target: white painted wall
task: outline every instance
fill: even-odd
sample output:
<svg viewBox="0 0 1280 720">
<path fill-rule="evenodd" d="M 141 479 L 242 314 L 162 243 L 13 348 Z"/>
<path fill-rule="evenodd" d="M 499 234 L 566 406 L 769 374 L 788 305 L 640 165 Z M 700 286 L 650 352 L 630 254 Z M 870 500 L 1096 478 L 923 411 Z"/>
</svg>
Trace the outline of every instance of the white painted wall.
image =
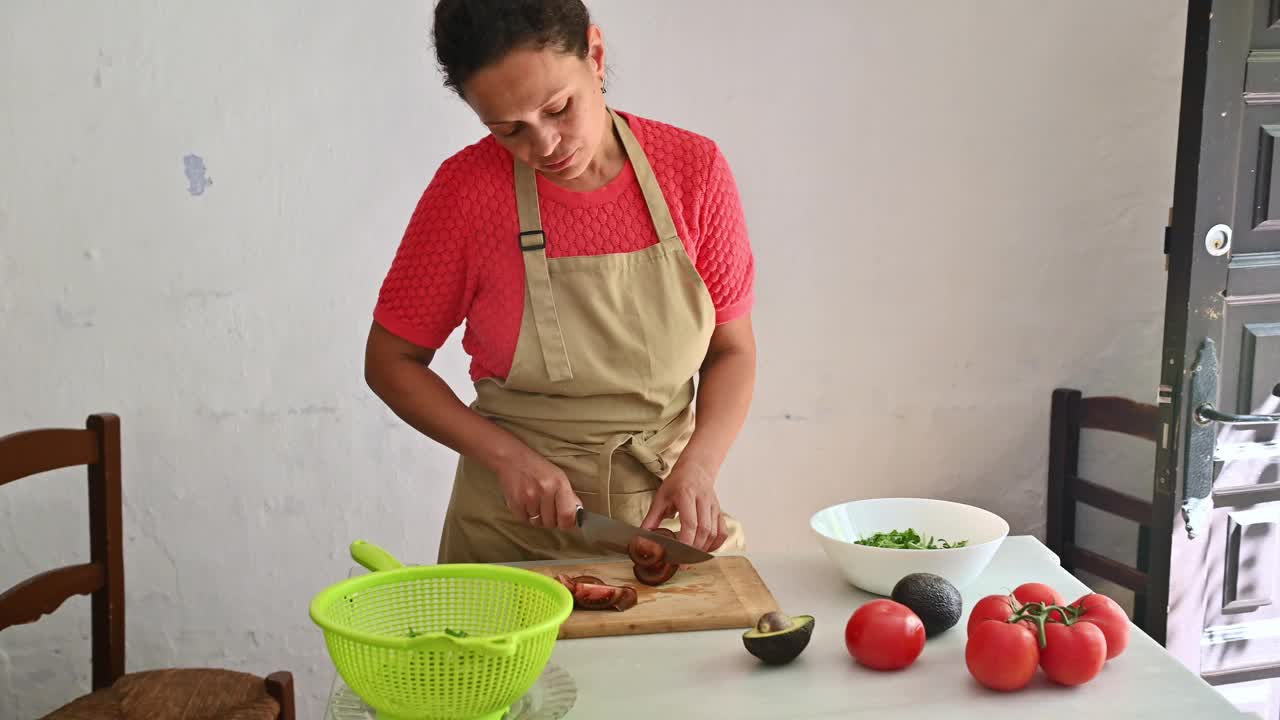
<svg viewBox="0 0 1280 720">
<path fill-rule="evenodd" d="M 414 561 L 431 561 L 454 459 L 401 424 L 362 384 L 362 345 L 377 289 L 414 203 L 439 162 L 483 131 L 466 108 L 440 87 L 427 43 L 430 2 L 279 0 L 271 3 L 55 2 L 7 0 L 0 10 L 0 431 L 79 423 L 94 410 L 123 416 L 129 668 L 216 664 L 262 673 L 284 667 L 297 675 L 303 717 L 318 717 L 333 671 L 306 605 L 313 592 L 345 575 L 349 541 L 367 537 Z M 847 498 L 923 493 L 982 504 L 1006 516 L 1018 532 L 1041 532 L 1049 393 L 1059 384 L 1150 399 L 1155 385 L 1163 293 L 1161 234 L 1171 196 L 1184 13 L 1178 2 L 943 0 L 931 3 L 596 0 L 614 71 L 609 98 L 620 107 L 706 133 L 719 141 L 737 173 L 758 258 L 759 388 L 751 419 L 720 480 L 724 505 L 746 521 L 751 547 L 810 546 L 805 523 L 812 510 Z M 88 687 L 88 602 L 77 598 L 45 622 L 0 633 L 0 717 L 33 718 Z M 82 473 L 62 472 L 0 490 L 0 588 L 45 568 L 87 557 Z M 1147 487 L 1150 452 L 1121 452 L 1108 474 L 1136 492 Z M 456 336 L 438 365 L 464 398 L 471 397 Z M 188 154 L 205 163 L 193 184 L 183 170 Z"/>
</svg>

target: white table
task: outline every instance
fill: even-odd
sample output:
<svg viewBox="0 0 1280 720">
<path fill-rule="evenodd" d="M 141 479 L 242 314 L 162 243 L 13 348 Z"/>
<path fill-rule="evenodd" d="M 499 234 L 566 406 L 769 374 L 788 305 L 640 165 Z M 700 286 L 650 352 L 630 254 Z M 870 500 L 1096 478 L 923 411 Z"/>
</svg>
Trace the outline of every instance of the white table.
<svg viewBox="0 0 1280 720">
<path fill-rule="evenodd" d="M 551 662 L 568 671 L 577 687 L 577 700 L 565 720 L 608 720 L 701 717 L 738 720 L 901 719 L 953 720 L 960 718 L 1027 720 L 1115 718 L 1243 718 L 1225 698 L 1134 627 L 1127 653 L 1109 663 L 1094 681 L 1073 690 L 1050 685 L 1041 672 L 1026 690 L 1010 694 L 988 692 L 973 681 L 964 665 L 965 621 L 972 603 L 984 595 L 1007 591 L 1028 580 L 1049 583 L 1072 601 L 1089 589 L 1059 566 L 1057 558 L 1033 537 L 1017 536 L 1008 538 L 985 573 L 963 593 L 966 607 L 957 627 L 930 640 L 917 662 L 905 671 L 882 673 L 861 668 L 848 654 L 842 637 L 845 624 L 855 608 L 874 597 L 851 587 L 818 549 L 804 546 L 796 553 L 747 553 L 786 613 L 815 615 L 815 632 L 806 651 L 790 665 L 769 668 L 747 653 L 741 642 L 741 630 L 690 632 L 558 641 Z"/>
</svg>

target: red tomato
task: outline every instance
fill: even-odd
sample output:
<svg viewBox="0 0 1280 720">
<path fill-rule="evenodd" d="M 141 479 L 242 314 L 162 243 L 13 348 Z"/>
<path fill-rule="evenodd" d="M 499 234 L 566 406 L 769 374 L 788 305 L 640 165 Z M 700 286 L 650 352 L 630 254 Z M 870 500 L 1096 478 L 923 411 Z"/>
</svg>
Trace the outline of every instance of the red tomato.
<svg viewBox="0 0 1280 720">
<path fill-rule="evenodd" d="M 982 685 L 993 690 L 1008 692 L 1018 690 L 1026 686 L 1034 676 L 1041 659 L 1037 635 L 1023 623 L 1011 624 L 1005 621 L 988 619 L 974 625 L 966 645 L 965 654 L 966 665 L 971 675 Z"/>
<path fill-rule="evenodd" d="M 1068 686 L 1080 685 L 1088 682 L 1098 675 L 1106 661 L 1107 649 L 1106 639 L 1101 629 L 1092 623 L 1078 622 L 1071 625 L 1053 622 L 1045 624 L 1046 645 L 1040 651 L 1040 665 L 1049 679 L 1058 684 Z"/>
<path fill-rule="evenodd" d="M 1062 595 L 1050 586 L 1042 583 L 1031 582 L 1021 585 L 1013 591 L 1013 595 L 1023 604 L 1037 602 L 1047 605 L 1065 606 L 1066 600 Z M 1060 621 L 1064 619 L 1061 612 L 1055 610 L 1049 613 L 1049 619 Z"/>
<path fill-rule="evenodd" d="M 1006 623 L 1014 614 L 1017 609 L 1014 604 L 1014 599 L 1007 595 L 988 595 L 979 600 L 972 609 L 967 624 L 967 633 L 971 636 L 978 625 L 987 620 L 994 620 Z"/>
<path fill-rule="evenodd" d="M 1046 605 L 1065 605 L 1065 598 L 1053 588 L 1043 583 L 1031 582 L 1025 583 L 1014 589 L 1012 594 L 1022 603 L 1042 602 Z"/>
<path fill-rule="evenodd" d="M 1115 658 L 1125 651 L 1129 640 L 1130 622 L 1122 607 L 1110 597 L 1092 592 L 1082 597 L 1073 604 L 1072 608 L 1083 608 L 1076 622 L 1089 622 L 1099 627 L 1106 639 L 1108 660 Z"/>
<path fill-rule="evenodd" d="M 877 670 L 899 670 L 911 665 L 922 652 L 926 639 L 924 625 L 917 615 L 906 606 L 888 599 L 877 599 L 866 603 L 855 611 L 846 624 L 845 639 L 848 652 L 862 665 Z"/>
</svg>

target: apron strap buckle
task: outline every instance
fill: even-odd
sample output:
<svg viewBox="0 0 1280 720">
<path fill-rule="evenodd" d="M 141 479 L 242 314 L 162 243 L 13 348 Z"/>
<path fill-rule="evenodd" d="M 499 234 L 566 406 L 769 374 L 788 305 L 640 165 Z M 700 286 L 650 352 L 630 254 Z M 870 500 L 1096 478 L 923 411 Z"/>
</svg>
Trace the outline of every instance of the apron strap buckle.
<svg viewBox="0 0 1280 720">
<path fill-rule="evenodd" d="M 519 232 L 519 240 L 521 250 L 526 252 L 540 250 L 546 248 L 546 239 L 544 231 L 540 230 L 531 230 Z M 540 239 L 534 244 L 526 244 L 525 236 L 536 236 Z"/>
</svg>

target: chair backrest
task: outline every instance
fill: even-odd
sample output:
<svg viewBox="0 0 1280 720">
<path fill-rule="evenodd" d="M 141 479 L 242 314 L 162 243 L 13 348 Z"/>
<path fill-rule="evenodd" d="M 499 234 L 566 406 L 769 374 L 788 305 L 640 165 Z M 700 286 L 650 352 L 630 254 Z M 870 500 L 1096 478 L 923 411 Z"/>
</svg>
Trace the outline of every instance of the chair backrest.
<svg viewBox="0 0 1280 720">
<path fill-rule="evenodd" d="M 0 486 L 23 478 L 64 467 L 87 466 L 90 534 L 90 562 L 49 570 L 22 581 L 0 594 L 0 632 L 11 626 L 30 623 L 54 611 L 74 595 L 91 595 L 92 620 L 92 679 L 94 691 L 110 686 L 125 670 L 125 621 L 121 486 L 120 423 L 114 414 L 95 414 L 88 417 L 85 429 L 49 428 L 23 431 L 0 437 Z"/>
<path fill-rule="evenodd" d="M 1093 429 L 1124 434 L 1147 440 L 1154 443 L 1158 440 L 1157 431 L 1159 426 L 1158 409 L 1155 405 L 1142 403 L 1127 398 L 1110 396 L 1082 397 L 1076 396 L 1078 401 L 1078 426 L 1082 429 Z"/>
<path fill-rule="evenodd" d="M 1059 389 L 1054 392 L 1052 406 L 1049 467 L 1050 493 L 1065 492 L 1066 496 L 1145 526 L 1151 526 L 1151 503 L 1079 478 L 1079 442 L 1081 430 L 1090 429 L 1127 435 L 1154 443 L 1158 440 L 1158 410 L 1155 405 L 1140 403 L 1127 398 L 1111 396 L 1083 397 L 1079 390 Z M 1066 508 L 1067 515 L 1074 517 L 1074 509 Z M 1054 518 L 1049 518 L 1052 527 Z"/>
<path fill-rule="evenodd" d="M 1053 392 L 1049 450 L 1046 531 L 1046 543 L 1069 571 L 1082 570 L 1132 590 L 1135 595 L 1134 617 L 1144 626 L 1151 621 L 1146 598 L 1152 589 L 1154 580 L 1149 573 L 1149 546 L 1152 527 L 1156 525 L 1151 499 L 1136 497 L 1079 477 L 1079 454 L 1081 429 L 1088 429 L 1123 434 L 1154 443 L 1158 442 L 1160 427 L 1157 406 L 1114 396 L 1083 397 L 1079 390 L 1060 388 Z M 1080 547 L 1076 541 L 1076 503 L 1082 503 L 1135 523 L 1138 527 L 1138 555 L 1135 567 Z"/>
</svg>

